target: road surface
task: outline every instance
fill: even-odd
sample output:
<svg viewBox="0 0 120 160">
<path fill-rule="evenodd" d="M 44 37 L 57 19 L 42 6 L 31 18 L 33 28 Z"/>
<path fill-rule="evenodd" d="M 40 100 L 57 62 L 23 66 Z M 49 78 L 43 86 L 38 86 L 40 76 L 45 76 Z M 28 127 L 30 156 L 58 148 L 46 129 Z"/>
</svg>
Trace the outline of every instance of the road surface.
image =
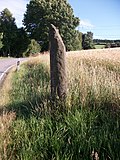
<svg viewBox="0 0 120 160">
<path fill-rule="evenodd" d="M 14 65 L 15 67 L 17 63 L 20 59 L 20 62 L 27 60 L 27 58 L 19 58 L 21 59 L 17 58 L 8 58 L 4 59 L 0 59 L 0 81 L 1 81 L 9 69 L 13 67 Z"/>
</svg>

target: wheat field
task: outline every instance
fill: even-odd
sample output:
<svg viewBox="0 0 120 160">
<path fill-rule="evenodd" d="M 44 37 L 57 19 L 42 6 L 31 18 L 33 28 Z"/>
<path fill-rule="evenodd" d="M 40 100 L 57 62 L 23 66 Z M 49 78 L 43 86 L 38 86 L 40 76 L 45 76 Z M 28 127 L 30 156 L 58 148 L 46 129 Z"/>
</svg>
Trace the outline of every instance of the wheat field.
<svg viewBox="0 0 120 160">
<path fill-rule="evenodd" d="M 84 51 L 68 52 L 67 53 L 67 58 L 68 86 L 68 90 L 74 90 L 74 95 L 77 91 L 80 95 L 81 103 L 85 103 L 85 101 L 88 101 L 88 97 L 93 99 L 92 94 L 94 96 L 94 100 L 98 102 L 96 103 L 102 102 L 104 98 L 109 99 L 109 102 L 116 104 L 120 101 L 120 48 L 116 48 L 118 49 L 102 49 Z M 90 95 L 89 97 L 90 90 L 92 95 Z"/>
</svg>

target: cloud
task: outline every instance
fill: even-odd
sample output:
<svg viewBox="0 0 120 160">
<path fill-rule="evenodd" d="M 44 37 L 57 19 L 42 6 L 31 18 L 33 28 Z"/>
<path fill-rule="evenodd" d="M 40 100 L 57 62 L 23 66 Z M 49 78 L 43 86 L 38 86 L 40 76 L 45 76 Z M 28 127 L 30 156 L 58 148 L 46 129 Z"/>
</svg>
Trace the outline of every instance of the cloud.
<svg viewBox="0 0 120 160">
<path fill-rule="evenodd" d="M 94 24 L 93 26 L 89 20 L 80 20 L 80 27 L 82 28 L 89 29 L 87 28 L 91 29 L 89 28 L 94 28 Z"/>
<path fill-rule="evenodd" d="M 30 1 L 28 0 L 0 0 L 0 12 L 4 10 L 6 8 L 8 8 L 13 15 L 14 18 L 15 16 L 17 26 L 19 27 L 23 26 L 22 25 L 23 16 L 26 10 L 26 4 Z"/>
</svg>

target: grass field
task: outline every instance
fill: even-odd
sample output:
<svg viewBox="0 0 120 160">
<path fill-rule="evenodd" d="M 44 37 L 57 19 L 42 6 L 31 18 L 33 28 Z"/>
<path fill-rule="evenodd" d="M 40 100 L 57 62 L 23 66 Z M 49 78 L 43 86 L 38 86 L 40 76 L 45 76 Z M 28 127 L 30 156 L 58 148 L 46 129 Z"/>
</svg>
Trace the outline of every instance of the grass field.
<svg viewBox="0 0 120 160">
<path fill-rule="evenodd" d="M 0 57 L 0 61 L 2 59 L 7 59 L 11 57 Z"/>
<path fill-rule="evenodd" d="M 19 72 L 12 72 L 13 76 L 8 76 L 9 80 L 12 84 L 12 88 L 8 86 L 6 90 L 9 95 L 6 103 L 4 102 L 8 94 L 4 94 L 3 103 L 7 111 L 2 112 L 0 118 L 0 159 L 8 160 L 9 159 L 14 160 L 18 159 L 25 160 L 91 160 L 93 159 L 98 160 L 119 160 L 120 156 L 120 101 L 120 48 L 110 49 L 81 51 L 71 52 L 67 53 L 66 59 L 67 73 L 67 97 L 64 106 L 58 101 L 53 105 L 50 100 L 50 85 L 49 62 L 49 55 L 42 55 L 36 58 L 32 58 L 29 62 L 23 64 Z M 7 79 L 5 83 L 8 83 Z"/>
<path fill-rule="evenodd" d="M 105 48 L 105 45 L 103 44 L 98 44 L 100 45 L 96 44 L 95 47 L 97 49 L 101 49 Z"/>
</svg>

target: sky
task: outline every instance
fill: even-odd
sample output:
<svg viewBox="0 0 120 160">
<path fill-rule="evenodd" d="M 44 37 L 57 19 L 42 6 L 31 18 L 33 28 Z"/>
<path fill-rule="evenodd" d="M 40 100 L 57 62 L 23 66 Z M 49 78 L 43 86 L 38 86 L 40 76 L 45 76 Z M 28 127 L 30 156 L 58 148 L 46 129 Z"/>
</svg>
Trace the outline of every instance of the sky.
<svg viewBox="0 0 120 160">
<path fill-rule="evenodd" d="M 84 33 L 85 33 L 88 31 L 94 32 L 93 33 L 93 38 L 100 39 L 120 39 L 120 0 L 68 0 L 68 2 L 71 6 L 73 9 L 75 17 L 76 16 L 80 18 L 80 25 L 76 28 L 80 31 Z M 8 8 L 16 19 L 16 23 L 18 27 L 21 27 L 22 25 L 23 16 L 26 10 L 26 4 L 29 3 L 29 0 L 0 0 L 0 13 L 4 8 Z"/>
<path fill-rule="evenodd" d="M 74 11 L 75 16 L 79 17 L 80 19 L 80 25 L 78 28 L 81 32 L 85 33 L 88 31 L 92 31 L 94 36 L 94 38 L 101 39 L 120 39 L 120 0 L 68 0 L 72 7 Z"/>
</svg>

